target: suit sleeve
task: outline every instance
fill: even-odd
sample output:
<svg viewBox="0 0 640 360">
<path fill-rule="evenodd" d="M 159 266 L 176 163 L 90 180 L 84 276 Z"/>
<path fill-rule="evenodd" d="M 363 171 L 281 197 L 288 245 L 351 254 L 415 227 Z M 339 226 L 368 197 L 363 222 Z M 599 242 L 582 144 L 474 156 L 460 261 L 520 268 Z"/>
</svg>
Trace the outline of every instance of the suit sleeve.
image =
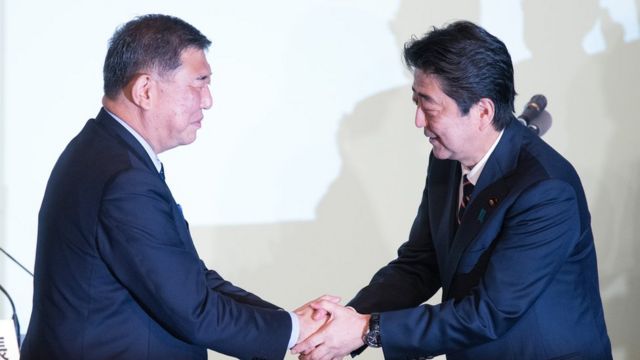
<svg viewBox="0 0 640 360">
<path fill-rule="evenodd" d="M 534 185 L 522 193 L 507 212 L 497 242 L 486 271 L 479 284 L 469 295 L 458 300 L 450 300 L 436 306 L 424 305 L 414 308 L 381 314 L 381 336 L 385 357 L 390 358 L 406 357 L 412 354 L 424 356 L 426 350 L 432 355 L 452 352 L 496 339 L 506 333 L 528 310 L 554 278 L 580 238 L 580 220 L 575 191 L 569 184 L 558 180 L 545 180 Z"/>
<path fill-rule="evenodd" d="M 268 309 L 282 310 L 281 308 L 261 298 L 256 295 L 234 285 L 230 282 L 222 278 L 216 271 L 208 269 L 202 263 L 203 270 L 206 275 L 207 286 L 212 289 L 212 290 L 225 295 L 240 303 L 251 305 L 257 307 Z"/>
<path fill-rule="evenodd" d="M 225 354 L 240 358 L 283 358 L 291 332 L 291 320 L 287 312 L 244 304 L 240 300 L 253 299 L 248 293 L 224 281 L 216 274 L 205 271 L 190 239 L 181 237 L 174 218 L 172 197 L 163 182 L 152 173 L 134 169 L 118 174 L 105 189 L 99 217 L 98 244 L 100 254 L 110 270 L 147 314 L 175 336 L 186 342 L 200 345 Z"/>
<path fill-rule="evenodd" d="M 411 229 L 408 241 L 399 248 L 397 258 L 381 269 L 374 275 L 368 286 L 363 288 L 348 305 L 353 306 L 358 312 L 363 313 L 379 312 L 414 307 L 424 302 L 434 295 L 441 286 L 438 263 L 430 231 L 430 224 L 428 206 L 428 186 L 425 186 L 421 203 L 418 212 Z"/>
</svg>

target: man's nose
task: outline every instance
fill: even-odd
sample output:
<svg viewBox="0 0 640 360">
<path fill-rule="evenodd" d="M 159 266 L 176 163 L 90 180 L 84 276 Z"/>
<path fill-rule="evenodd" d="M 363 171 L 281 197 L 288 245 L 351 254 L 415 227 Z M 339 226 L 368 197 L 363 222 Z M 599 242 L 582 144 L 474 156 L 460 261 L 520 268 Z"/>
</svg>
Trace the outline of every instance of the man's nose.
<svg viewBox="0 0 640 360">
<path fill-rule="evenodd" d="M 417 106 L 415 117 L 415 126 L 418 128 L 425 128 L 426 126 L 426 117 L 423 111 L 420 106 Z"/>
<path fill-rule="evenodd" d="M 205 86 L 204 88 L 203 86 L 203 93 L 201 99 L 201 108 L 206 109 L 210 109 L 212 105 L 212 98 L 209 86 Z"/>
</svg>

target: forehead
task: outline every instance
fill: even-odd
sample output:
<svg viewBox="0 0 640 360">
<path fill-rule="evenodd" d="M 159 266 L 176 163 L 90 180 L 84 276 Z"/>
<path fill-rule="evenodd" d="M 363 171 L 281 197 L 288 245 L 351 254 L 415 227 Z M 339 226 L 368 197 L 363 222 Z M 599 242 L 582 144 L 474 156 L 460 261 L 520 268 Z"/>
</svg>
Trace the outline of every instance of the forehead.
<svg viewBox="0 0 640 360">
<path fill-rule="evenodd" d="M 441 87 L 439 78 L 433 74 L 427 73 L 419 69 L 415 69 L 414 72 L 413 91 L 417 94 L 432 94 L 443 93 Z"/>
<path fill-rule="evenodd" d="M 201 49 L 190 47 L 182 51 L 181 58 L 181 66 L 176 69 L 180 72 L 187 73 L 194 76 L 203 76 L 211 74 L 211 69 L 209 64 L 207 60 L 205 52 Z"/>
<path fill-rule="evenodd" d="M 430 103 L 443 105 L 449 101 L 453 101 L 443 91 L 441 87 L 441 83 L 437 75 L 427 73 L 419 69 L 414 69 L 414 80 L 412 88 L 414 97 L 420 98 L 424 101 Z"/>
</svg>

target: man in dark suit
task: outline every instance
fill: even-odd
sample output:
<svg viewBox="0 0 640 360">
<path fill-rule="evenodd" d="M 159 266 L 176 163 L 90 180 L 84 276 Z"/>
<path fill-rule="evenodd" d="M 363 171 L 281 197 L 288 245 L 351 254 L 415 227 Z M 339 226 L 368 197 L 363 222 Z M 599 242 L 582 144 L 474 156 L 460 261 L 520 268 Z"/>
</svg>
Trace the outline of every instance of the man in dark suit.
<svg viewBox="0 0 640 360">
<path fill-rule="evenodd" d="M 164 15 L 147 15 L 132 20 L 117 30 L 111 40 L 104 66 L 104 90 L 103 107 L 96 118 L 88 121 L 80 133 L 71 141 L 58 160 L 49 179 L 39 215 L 33 309 L 30 325 L 22 349 L 22 359 L 207 359 L 206 348 L 243 359 L 281 359 L 291 345 L 321 324 L 311 319 L 310 312 L 290 313 L 226 281 L 213 270 L 208 270 L 199 258 L 191 238 L 187 223 L 164 180 L 164 170 L 156 155 L 177 146 L 193 143 L 203 118 L 202 110 L 212 106 L 209 86 L 211 70 L 204 54 L 211 42 L 196 29 L 180 19 Z"/>
<path fill-rule="evenodd" d="M 569 162 L 513 117 L 515 91 L 511 59 L 503 43 L 480 27 L 468 22 L 455 22 L 406 44 L 404 55 L 408 66 L 414 71 L 413 100 L 417 106 L 415 118 L 416 126 L 423 129 L 432 146 L 423 198 L 407 242 L 400 247 L 397 258 L 375 274 L 369 285 L 361 290 L 346 308 L 323 301 L 310 304 L 320 312 L 330 312 L 332 317 L 319 332 L 294 348 L 304 359 L 336 358 L 364 345 L 382 348 L 386 359 L 423 359 L 446 353 L 448 359 L 611 359 L 611 348 L 606 329 L 599 290 L 596 258 L 587 203 L 579 177 Z M 435 306 L 424 304 L 441 287 L 443 291 L 442 302 Z"/>
</svg>

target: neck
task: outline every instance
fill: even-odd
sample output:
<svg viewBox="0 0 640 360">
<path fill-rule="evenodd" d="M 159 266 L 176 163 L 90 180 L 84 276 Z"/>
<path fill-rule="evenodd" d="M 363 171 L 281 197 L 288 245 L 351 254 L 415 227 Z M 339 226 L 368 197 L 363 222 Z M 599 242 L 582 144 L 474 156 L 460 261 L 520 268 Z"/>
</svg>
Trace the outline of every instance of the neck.
<svg viewBox="0 0 640 360">
<path fill-rule="evenodd" d="M 103 107 L 126 123 L 140 135 L 151 147 L 156 154 L 160 154 L 160 150 L 151 139 L 151 138 L 143 120 L 143 113 L 141 109 L 120 96 L 116 99 L 112 99 L 104 96 L 102 100 Z"/>
<path fill-rule="evenodd" d="M 487 153 L 491 148 L 499 136 L 500 132 L 494 129 L 491 125 L 485 132 L 478 137 L 479 140 L 477 144 L 476 149 L 473 153 L 474 154 L 467 159 L 460 160 L 460 162 L 466 169 L 471 169 L 480 162 L 480 161 Z"/>
</svg>

